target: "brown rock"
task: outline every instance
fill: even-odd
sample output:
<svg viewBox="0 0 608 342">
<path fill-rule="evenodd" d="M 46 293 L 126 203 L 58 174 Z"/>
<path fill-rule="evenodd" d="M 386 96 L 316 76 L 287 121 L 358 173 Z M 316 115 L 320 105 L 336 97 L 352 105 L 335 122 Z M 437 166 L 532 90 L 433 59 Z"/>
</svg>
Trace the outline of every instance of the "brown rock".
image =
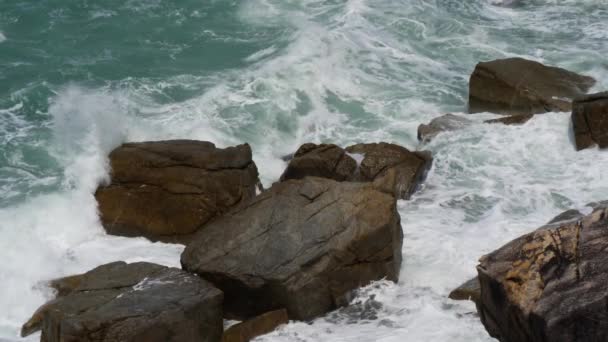
<svg viewBox="0 0 608 342">
<path fill-rule="evenodd" d="M 419 141 L 428 142 L 438 134 L 442 132 L 448 131 L 452 131 L 460 129 L 472 123 L 472 121 L 466 118 L 454 115 L 455 114 L 446 114 L 433 119 L 429 124 L 423 124 L 419 125 L 417 132 L 417 137 Z"/>
<path fill-rule="evenodd" d="M 449 298 L 455 300 L 470 300 L 478 304 L 481 296 L 481 292 L 478 277 L 475 277 L 464 283 L 454 290 L 449 294 Z"/>
<path fill-rule="evenodd" d="M 600 148 L 604 148 L 608 147 L 608 92 L 604 92 L 581 97 L 576 99 L 573 104 L 572 119 L 575 141 L 577 150 L 581 150 L 598 144 Z"/>
<path fill-rule="evenodd" d="M 407 149 L 398 145 L 386 143 L 372 143 L 368 144 L 359 144 L 347 147 L 346 151 L 352 155 L 358 155 L 363 157 L 354 178 L 355 181 L 367 181 L 372 182 L 376 188 L 382 191 L 393 194 L 397 198 L 408 199 L 416 191 L 418 187 L 423 181 L 432 164 L 432 160 L 431 153 L 426 151 L 416 152 L 411 152 Z"/>
<path fill-rule="evenodd" d="M 595 80 L 590 77 L 581 75 L 559 68 L 546 66 L 540 63 L 519 58 L 510 58 L 479 63 L 470 78 L 469 93 L 469 113 L 488 112 L 512 115 L 525 115 L 557 111 L 570 111 L 572 99 L 585 93 L 595 84 Z"/>
<path fill-rule="evenodd" d="M 287 311 L 284 309 L 268 312 L 244 322 L 239 323 L 230 327 L 224 332 L 222 340 L 224 342 L 247 342 L 259 336 L 267 334 L 271 332 L 281 325 L 286 324 L 289 322 Z"/>
<path fill-rule="evenodd" d="M 357 164 L 354 159 L 347 155 L 344 149 L 332 144 L 323 144 L 319 145 L 308 143 L 301 146 L 293 156 L 288 166 L 281 177 L 281 181 L 289 179 L 300 179 L 306 176 L 313 176 L 333 179 L 339 181 L 347 180 L 354 173 L 357 168 Z"/>
<path fill-rule="evenodd" d="M 412 152 L 405 148 L 398 145 L 386 143 L 372 143 L 370 144 L 357 144 L 343 149 L 335 145 L 322 145 L 308 144 L 302 145 L 289 164 L 281 178 L 282 181 L 293 179 L 299 179 L 309 176 L 323 177 L 339 181 L 362 182 L 371 182 L 380 190 L 392 194 L 397 198 L 408 199 L 422 182 L 432 163 L 430 152 Z"/>
<path fill-rule="evenodd" d="M 112 176 L 110 185 L 99 187 L 95 195 L 98 202 L 102 223 L 109 234 L 128 236 L 143 236 L 153 240 L 177 242 L 187 241 L 189 235 L 219 215 L 247 200 L 255 196 L 256 186 L 259 182 L 257 168 L 252 159 L 250 147 L 246 144 L 224 149 L 216 148 L 212 143 L 187 140 L 126 143 L 111 152 L 110 157 Z"/>
<path fill-rule="evenodd" d="M 69 284 L 58 297 L 42 306 L 22 328 L 22 336 L 26 336 L 38 330 L 42 329 L 41 342 L 65 341 L 139 341 L 220 342 L 222 333 L 222 292 L 197 276 L 191 275 L 181 270 L 143 262 L 128 264 L 121 261 L 100 266 L 82 275 L 70 277 L 65 283 Z"/>
<path fill-rule="evenodd" d="M 528 114 L 530 115 L 513 115 L 495 119 L 487 120 L 483 122 L 488 123 L 501 123 L 507 125 L 518 125 L 523 124 L 529 121 L 533 116 L 533 114 Z"/>
<path fill-rule="evenodd" d="M 369 183 L 339 182 L 325 178 L 308 177 L 276 183 L 245 206 L 232 211 L 211 223 L 188 244 L 181 257 L 182 267 L 212 282 L 225 293 L 225 313 L 228 318 L 246 319 L 271 310 L 286 308 L 291 319 L 309 320 L 350 302 L 353 291 L 375 280 L 386 278 L 395 282 L 398 278 L 401 261 L 402 231 L 394 197 L 377 190 Z"/>
<path fill-rule="evenodd" d="M 593 204 L 595 208 L 590 215 L 579 216 L 571 212 L 555 219 L 549 224 L 531 233 L 516 239 L 497 250 L 481 258 L 478 270 L 481 292 L 478 308 L 481 320 L 490 334 L 504 342 L 551 342 L 608 341 L 608 316 L 606 312 L 608 273 L 608 264 L 605 251 L 608 247 L 608 203 Z"/>
</svg>

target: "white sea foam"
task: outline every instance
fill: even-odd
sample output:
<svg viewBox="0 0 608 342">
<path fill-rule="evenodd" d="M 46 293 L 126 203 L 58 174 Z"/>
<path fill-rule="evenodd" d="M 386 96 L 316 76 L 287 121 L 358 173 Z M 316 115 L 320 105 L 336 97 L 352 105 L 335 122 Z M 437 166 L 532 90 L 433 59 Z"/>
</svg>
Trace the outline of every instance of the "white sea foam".
<svg viewBox="0 0 608 342">
<path fill-rule="evenodd" d="M 365 158 L 365 156 L 364 154 L 356 153 L 347 153 L 347 155 L 354 159 L 356 161 L 357 165 L 357 167 L 361 167 L 360 166 L 362 162 Z"/>
<path fill-rule="evenodd" d="M 59 93 L 49 111 L 54 116 L 55 142 L 51 148 L 66 166 L 64 190 L 53 194 L 37 196 L 22 204 L 0 210 L 0 222 L 9 223 L 0 225 L 0 248 L 3 252 L 3 265 L 0 269 L 0 277 L 3 283 L 3 293 L 0 297 L 0 307 L 4 308 L 0 319 L 0 332 L 9 327 L 17 337 L 18 327 L 23 324 L 39 305 L 52 296 L 39 282 L 62 276 L 86 271 L 101 264 L 119 260 L 130 262 L 147 261 L 179 267 L 179 254 L 184 250 L 182 246 L 150 242 L 142 238 L 134 239 L 108 236 L 103 231 L 98 220 L 96 203 L 92 194 L 97 183 L 107 176 L 106 154 L 125 137 L 125 112 L 121 110 L 120 97 L 104 92 L 91 92 L 81 88 L 69 87 Z M 29 340 L 36 340 L 39 336 L 33 335 Z"/>
<path fill-rule="evenodd" d="M 4 42 L 6 40 L 6 36 L 1 32 L 0 33 L 0 43 Z"/>
</svg>

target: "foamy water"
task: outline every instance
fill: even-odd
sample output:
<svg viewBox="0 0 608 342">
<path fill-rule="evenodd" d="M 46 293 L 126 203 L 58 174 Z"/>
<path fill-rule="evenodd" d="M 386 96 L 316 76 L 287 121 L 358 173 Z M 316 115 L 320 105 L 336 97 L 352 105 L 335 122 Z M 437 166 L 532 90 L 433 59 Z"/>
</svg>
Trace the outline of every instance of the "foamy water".
<svg viewBox="0 0 608 342">
<path fill-rule="evenodd" d="M 18 340 L 19 327 L 37 307 L 53 296 L 41 281 L 87 270 L 110 261 L 148 261 L 178 267 L 182 246 L 105 235 L 99 223 L 93 192 L 108 176 L 106 154 L 123 141 L 186 138 L 208 140 L 225 147 L 249 141 L 265 186 L 277 180 L 286 165 L 280 158 L 306 142 L 333 142 L 344 146 L 355 143 L 385 141 L 434 152 L 434 164 L 422 189 L 411 200 L 398 202 L 404 232 L 403 263 L 399 285 L 381 281 L 363 290 L 356 302 L 372 301 L 320 318 L 310 324 L 294 322 L 258 340 L 267 342 L 290 341 L 490 341 L 471 303 L 447 300 L 448 292 L 474 275 L 478 257 L 535 228 L 567 209 L 607 198 L 608 153 L 596 149 L 574 152 L 567 113 L 542 114 L 520 127 L 482 124 L 492 114 L 468 115 L 476 123 L 461 130 L 442 134 L 423 146 L 416 139 L 416 126 L 448 111 L 465 116 L 468 78 L 477 61 L 518 55 L 597 77 L 596 90 L 608 89 L 607 45 L 602 30 L 608 20 L 608 12 L 601 1 L 533 1 L 514 6 L 495 6 L 492 1 L 319 1 L 249 0 L 244 2 L 178 5 L 164 1 L 132 1 L 49 9 L 32 0 L 29 10 L 14 7 L 0 13 L 0 27 L 11 40 L 0 46 L 0 132 L 4 148 L 0 152 L 0 285 L 0 340 Z"/>
</svg>

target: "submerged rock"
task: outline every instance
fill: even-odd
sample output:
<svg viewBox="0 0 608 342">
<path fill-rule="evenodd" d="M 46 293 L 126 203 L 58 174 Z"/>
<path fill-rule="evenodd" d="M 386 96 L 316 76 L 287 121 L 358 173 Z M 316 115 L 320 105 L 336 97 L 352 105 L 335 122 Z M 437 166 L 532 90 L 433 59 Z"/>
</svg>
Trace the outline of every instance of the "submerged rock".
<svg viewBox="0 0 608 342">
<path fill-rule="evenodd" d="M 98 202 L 102 223 L 109 234 L 128 236 L 143 236 L 153 240 L 179 242 L 187 240 L 188 236 L 208 222 L 229 209 L 255 196 L 256 187 L 259 182 L 257 169 L 249 145 L 242 145 L 221 149 L 208 142 L 185 140 L 126 143 L 112 151 L 109 157 L 111 168 L 111 184 L 99 187 L 95 195 Z"/>
<path fill-rule="evenodd" d="M 248 342 L 256 337 L 270 333 L 278 327 L 289 322 L 287 311 L 285 309 L 281 309 L 265 313 L 246 321 L 233 325 L 226 330 L 223 335 L 222 342 Z"/>
<path fill-rule="evenodd" d="M 564 69 L 546 66 L 540 63 L 519 58 L 510 58 L 478 63 L 471 76 L 469 87 L 469 113 L 488 112 L 512 115 L 525 115 L 542 113 L 554 111 L 570 111 L 572 107 L 571 103 L 572 99 L 585 93 L 596 83 L 593 78 L 577 74 Z"/>
<path fill-rule="evenodd" d="M 513 115 L 495 119 L 492 119 L 484 121 L 486 123 L 491 123 L 489 124 L 497 123 L 501 123 L 507 125 L 520 125 L 525 123 L 529 121 L 534 115 L 530 114 L 528 115 Z"/>
<path fill-rule="evenodd" d="M 419 141 L 428 142 L 438 134 L 442 132 L 448 131 L 452 131 L 460 129 L 469 125 L 474 121 L 452 114 L 446 114 L 433 119 L 427 124 L 423 124 L 419 125 L 417 132 L 417 137 Z"/>
<path fill-rule="evenodd" d="M 290 318 L 300 320 L 312 319 L 349 302 L 353 290 L 382 278 L 397 281 L 401 262 L 402 233 L 395 198 L 391 195 L 378 191 L 369 183 L 339 182 L 325 178 L 307 177 L 299 180 L 288 180 L 274 185 L 245 206 L 232 211 L 216 220 L 198 233 L 182 254 L 181 261 L 184 269 L 198 274 L 213 283 L 225 293 L 225 312 L 228 317 L 246 319 L 271 310 L 286 308 Z"/>
<path fill-rule="evenodd" d="M 577 150 L 581 150 L 598 144 L 600 148 L 604 148 L 608 147 L 608 92 L 603 92 L 582 97 L 575 99 L 573 104 L 572 117 L 573 128 L 576 146 Z"/>
<path fill-rule="evenodd" d="M 310 143 L 301 146 L 295 154 L 281 177 L 281 181 L 292 179 L 299 179 L 309 176 L 321 177 L 340 181 L 363 182 L 372 182 L 377 189 L 392 194 L 397 198 L 408 199 L 422 182 L 432 163 L 432 158 L 430 152 L 412 152 L 405 148 L 398 145 L 386 143 L 356 144 L 343 149 L 335 145 L 317 145 Z"/>
<path fill-rule="evenodd" d="M 82 275 L 74 276 L 55 281 L 63 284 L 63 292 L 55 299 L 42 306 L 22 328 L 22 337 L 42 329 L 41 341 L 47 342 L 60 341 L 142 341 L 217 342 L 221 340 L 223 326 L 222 319 L 223 293 L 204 280 L 181 270 L 144 262 L 128 264 L 121 261 L 100 266 Z"/>
<path fill-rule="evenodd" d="M 481 258 L 478 270 L 481 292 L 478 308 L 481 320 L 490 334 L 504 342 L 551 342 L 608 341 L 608 315 L 606 311 L 608 274 L 608 263 L 606 251 L 608 247 L 608 202 L 592 204 L 593 210 L 589 215 L 578 215 L 572 211 L 531 233 L 516 239 L 497 250 Z"/>
<path fill-rule="evenodd" d="M 455 300 L 470 300 L 478 304 L 481 296 L 481 292 L 478 277 L 475 277 L 464 283 L 454 290 L 449 294 L 449 298 Z"/>
</svg>

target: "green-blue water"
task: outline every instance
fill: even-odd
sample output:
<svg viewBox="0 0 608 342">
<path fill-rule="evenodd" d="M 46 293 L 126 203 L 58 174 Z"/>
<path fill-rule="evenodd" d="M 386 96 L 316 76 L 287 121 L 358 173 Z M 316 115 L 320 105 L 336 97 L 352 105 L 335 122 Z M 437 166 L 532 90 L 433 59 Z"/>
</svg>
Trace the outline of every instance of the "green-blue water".
<svg viewBox="0 0 608 342">
<path fill-rule="evenodd" d="M 477 124 L 462 131 L 442 135 L 426 146 L 417 146 L 416 126 L 446 112 L 465 112 L 469 75 L 478 61 L 517 55 L 593 76 L 599 81 L 594 90 L 608 90 L 608 3 L 603 0 L 523 0 L 515 7 L 501 7 L 498 0 L 398 0 L 233 0 L 122 0 L 0 0 L 0 258 L 0 340 L 16 340 L 20 324 L 51 294 L 38 282 L 117 260 L 147 260 L 177 266 L 181 247 L 105 235 L 98 222 L 92 191 L 107 175 L 105 155 L 122 141 L 182 138 L 209 140 L 221 146 L 250 142 L 264 183 L 276 181 L 285 166 L 280 158 L 307 141 L 339 143 L 390 141 L 412 148 L 431 149 L 436 161 L 424 188 L 411 202 L 399 202 L 405 236 L 402 282 L 370 290 L 382 304 L 378 320 L 346 324 L 352 320 L 339 314 L 308 324 L 291 324 L 262 341 L 489 341 L 470 305 L 444 299 L 449 290 L 472 275 L 478 257 L 523 232 L 529 231 L 560 211 L 595 200 L 606 199 L 608 155 L 593 149 L 575 154 L 568 133 L 568 113 L 544 115 L 519 128 Z M 470 116 L 479 121 L 489 115 Z"/>
</svg>

